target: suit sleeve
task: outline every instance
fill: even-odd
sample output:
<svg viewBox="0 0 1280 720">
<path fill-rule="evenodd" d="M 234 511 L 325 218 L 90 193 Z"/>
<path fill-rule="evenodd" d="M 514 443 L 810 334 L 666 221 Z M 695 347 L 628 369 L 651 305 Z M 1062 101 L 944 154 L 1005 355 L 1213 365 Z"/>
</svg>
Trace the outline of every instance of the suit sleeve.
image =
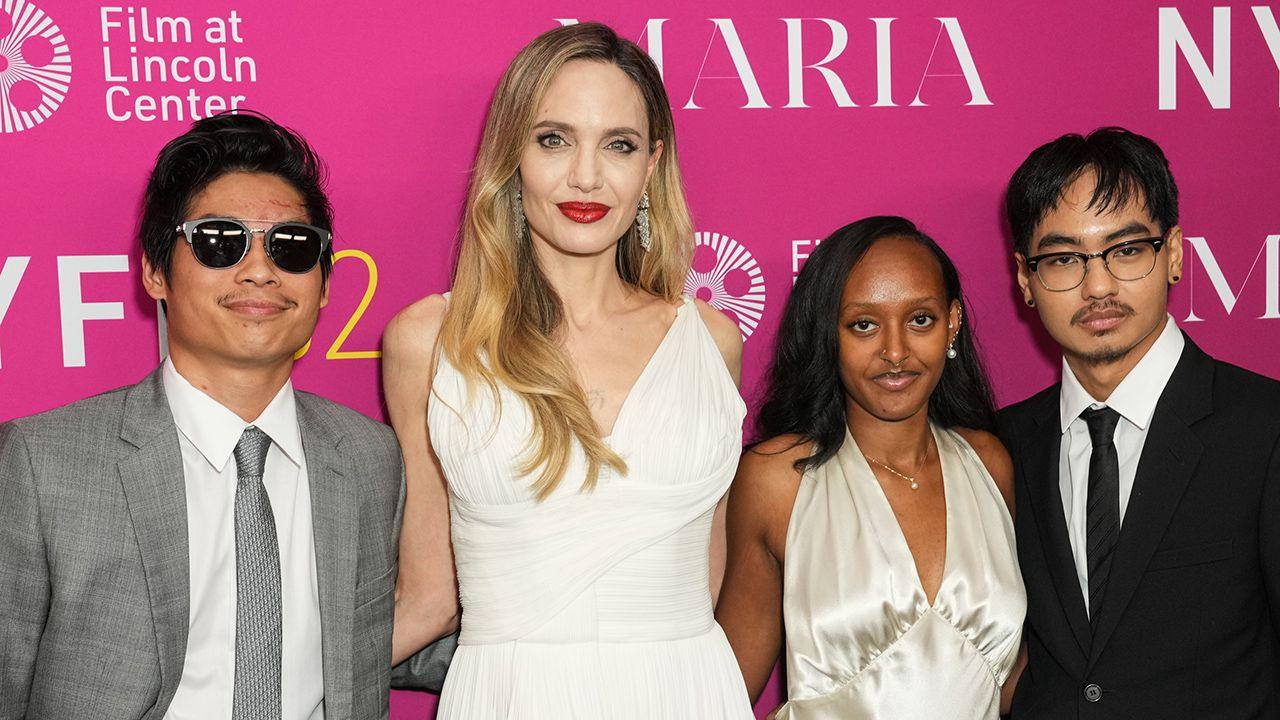
<svg viewBox="0 0 1280 720">
<path fill-rule="evenodd" d="M 457 632 L 440 638 L 393 668 L 391 682 L 392 688 L 423 690 L 439 694 L 443 686 L 445 677 L 457 645 Z"/>
<path fill-rule="evenodd" d="M 1280 638 L 1280 439 L 1278 439 L 1270 454 L 1265 477 L 1259 520 L 1259 554 L 1272 624 L 1272 630 Z"/>
<path fill-rule="evenodd" d="M 16 720 L 26 715 L 40 641 L 48 612 L 50 593 L 49 570 L 41 533 L 34 472 L 28 447 L 17 425 L 11 422 L 0 425 L 0 720 Z"/>
</svg>

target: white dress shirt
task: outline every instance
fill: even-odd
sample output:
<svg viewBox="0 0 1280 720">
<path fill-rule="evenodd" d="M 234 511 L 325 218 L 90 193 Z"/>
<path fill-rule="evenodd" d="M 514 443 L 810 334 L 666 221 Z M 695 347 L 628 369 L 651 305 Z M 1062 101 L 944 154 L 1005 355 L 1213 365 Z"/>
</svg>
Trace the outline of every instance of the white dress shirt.
<svg viewBox="0 0 1280 720">
<path fill-rule="evenodd" d="M 1064 358 L 1060 399 L 1060 424 L 1062 435 L 1059 468 L 1060 493 L 1073 557 L 1085 605 L 1088 611 L 1087 508 L 1088 474 L 1092 445 L 1087 423 L 1080 415 L 1089 408 L 1111 407 L 1121 416 L 1113 436 L 1119 463 L 1119 520 L 1122 525 L 1136 475 L 1138 464 L 1156 406 L 1180 358 L 1185 342 L 1172 317 L 1168 317 L 1165 327 L 1155 342 L 1105 401 L 1096 400 L 1082 386 Z"/>
<path fill-rule="evenodd" d="M 254 425 L 271 437 L 263 479 L 272 508 L 280 550 L 282 606 L 282 720 L 323 720 L 324 696 L 320 613 L 309 485 L 291 381 L 286 383 L 254 423 L 248 423 L 183 378 L 168 359 L 161 371 L 167 400 L 177 426 L 184 473 L 189 547 L 190 614 L 187 646 L 181 679 L 165 719 L 178 720 L 231 717 L 234 682 L 237 588 L 233 501 L 239 475 L 232 454 L 246 426 Z"/>
</svg>

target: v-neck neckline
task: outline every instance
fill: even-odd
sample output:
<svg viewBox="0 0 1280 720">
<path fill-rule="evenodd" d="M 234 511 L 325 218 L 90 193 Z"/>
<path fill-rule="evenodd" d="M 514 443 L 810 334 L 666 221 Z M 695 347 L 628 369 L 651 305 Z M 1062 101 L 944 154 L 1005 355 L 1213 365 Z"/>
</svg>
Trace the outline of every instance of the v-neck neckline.
<svg viewBox="0 0 1280 720">
<path fill-rule="evenodd" d="M 608 434 L 601 433 L 601 439 L 607 443 L 612 443 L 616 438 L 617 432 L 634 395 L 655 365 L 657 359 L 665 347 L 669 344 L 686 309 L 692 303 L 686 298 L 682 298 L 682 302 L 676 309 L 676 314 L 670 325 L 629 388 L 621 403 L 610 428 Z M 596 432 L 601 432 L 599 427 Z"/>
<path fill-rule="evenodd" d="M 857 451 L 862 466 L 869 475 L 869 479 L 873 484 L 883 512 L 887 513 L 887 519 L 896 530 L 896 543 L 909 564 L 915 581 L 914 587 L 922 596 L 930 609 L 937 609 L 938 600 L 947 583 L 949 572 L 953 563 L 951 556 L 953 545 L 952 528 L 954 524 L 951 509 L 952 494 L 947 480 L 948 474 L 942 451 L 942 444 L 938 436 L 938 430 L 931 421 L 929 427 L 938 453 L 940 474 L 943 492 L 944 512 L 944 540 L 943 567 L 934 596 L 931 600 L 921 578 L 920 568 L 892 505 L 866 457 L 846 426 L 846 438 Z"/>
</svg>

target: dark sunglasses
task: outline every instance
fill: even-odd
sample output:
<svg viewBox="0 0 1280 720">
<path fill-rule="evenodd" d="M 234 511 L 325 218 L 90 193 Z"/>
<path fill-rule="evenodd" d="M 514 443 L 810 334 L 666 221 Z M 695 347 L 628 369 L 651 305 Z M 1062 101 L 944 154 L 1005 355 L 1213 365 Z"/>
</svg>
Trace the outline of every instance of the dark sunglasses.
<svg viewBox="0 0 1280 720">
<path fill-rule="evenodd" d="M 174 229 L 183 234 L 198 262 L 209 268 L 220 269 L 234 267 L 247 256 L 253 234 L 263 233 L 265 251 L 277 267 L 289 273 L 306 273 L 316 266 L 331 241 L 331 232 L 308 224 L 292 221 L 272 224 L 264 230 L 250 228 L 246 222 L 264 223 L 268 221 L 245 220 L 223 217 L 212 217 L 186 221 Z"/>
</svg>

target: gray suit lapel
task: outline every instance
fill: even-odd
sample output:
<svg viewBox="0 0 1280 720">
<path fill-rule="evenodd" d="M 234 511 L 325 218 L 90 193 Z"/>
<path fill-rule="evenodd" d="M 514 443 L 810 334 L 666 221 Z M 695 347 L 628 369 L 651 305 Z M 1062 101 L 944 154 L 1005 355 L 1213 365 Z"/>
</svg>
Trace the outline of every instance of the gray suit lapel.
<svg viewBox="0 0 1280 720">
<path fill-rule="evenodd" d="M 298 418 L 309 480 L 318 579 L 322 637 L 326 716 L 347 717 L 351 711 L 353 674 L 352 669 L 352 646 L 359 499 L 351 482 L 344 475 L 346 467 L 339 450 L 343 437 L 313 399 L 302 393 L 297 393 Z"/>
<path fill-rule="evenodd" d="M 181 678 L 187 643 L 189 622 L 189 560 L 187 514 L 183 468 L 177 434 L 164 392 L 160 371 L 156 370 L 126 393 L 120 438 L 137 448 L 136 452 L 118 462 L 118 470 L 141 557 L 150 600 L 160 662 L 161 690 L 156 704 L 148 717 L 160 717 L 171 702 Z"/>
</svg>

